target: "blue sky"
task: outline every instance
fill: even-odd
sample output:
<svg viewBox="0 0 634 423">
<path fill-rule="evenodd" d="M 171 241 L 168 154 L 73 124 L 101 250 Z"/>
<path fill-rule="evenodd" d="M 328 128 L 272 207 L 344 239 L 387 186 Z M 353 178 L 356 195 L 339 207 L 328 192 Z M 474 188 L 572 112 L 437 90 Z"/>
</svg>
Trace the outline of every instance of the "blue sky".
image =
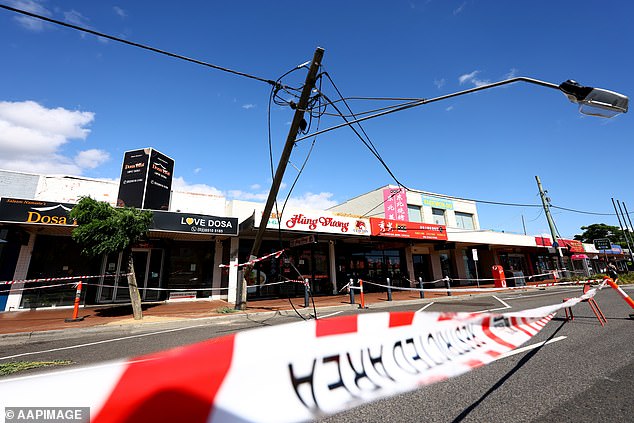
<svg viewBox="0 0 634 423">
<path fill-rule="evenodd" d="M 526 76 L 558 84 L 568 79 L 630 95 L 634 94 L 634 60 L 633 3 L 625 1 L 437 1 L 274 1 L 212 2 L 110 1 L 0 0 L 5 4 L 207 62 L 273 80 L 310 59 L 318 46 L 325 48 L 323 67 L 345 97 L 402 97 L 431 98 L 514 76 Z M 270 85 L 34 20 L 0 9 L 0 167 L 14 170 L 82 175 L 97 178 L 119 178 L 123 151 L 150 146 L 174 158 L 177 187 L 264 202 L 271 182 L 267 136 Z M 434 103 L 363 122 L 363 128 L 397 178 L 408 187 L 477 200 L 540 205 L 535 176 L 539 175 L 555 206 L 597 213 L 613 213 L 611 197 L 626 203 L 634 211 L 632 180 L 632 112 L 609 120 L 584 116 L 557 90 L 519 83 Z M 344 128 L 317 136 L 311 156 L 292 194 L 294 202 L 322 209 L 394 181 L 351 130 Z M 540 207 L 515 207 L 478 204 L 481 228 L 523 233 L 522 216 L 529 234 L 548 233 L 548 226 Z M 568 238 L 579 232 L 581 226 L 601 222 L 618 225 L 616 217 L 579 214 L 556 209 L 552 212 L 561 235 Z M 294 112 L 287 107 L 272 105 L 270 115 L 274 161 L 276 165 Z M 294 149 L 281 198 L 285 196 L 311 146 L 311 139 L 300 142 Z M 385 106 L 386 102 L 350 101 L 354 113 Z M 290 86 L 300 86 L 306 70 L 298 70 L 282 80 Z M 339 98 L 333 85 L 324 78 L 320 89 L 331 99 Z M 319 129 L 342 123 L 340 117 L 323 115 Z"/>
</svg>

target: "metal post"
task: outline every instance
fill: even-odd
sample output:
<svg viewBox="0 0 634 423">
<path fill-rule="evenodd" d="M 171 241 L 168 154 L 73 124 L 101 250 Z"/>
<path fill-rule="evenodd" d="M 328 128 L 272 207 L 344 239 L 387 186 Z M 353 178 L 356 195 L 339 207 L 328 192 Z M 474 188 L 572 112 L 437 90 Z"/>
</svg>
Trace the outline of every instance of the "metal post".
<svg viewBox="0 0 634 423">
<path fill-rule="evenodd" d="M 304 287 L 304 307 L 307 308 L 309 307 L 309 279 L 307 278 L 303 281 L 305 282 Z"/>
<path fill-rule="evenodd" d="M 445 283 L 445 286 L 447 290 L 447 296 L 451 296 L 452 295 L 451 292 L 450 279 L 447 275 L 444 279 Z"/>
<path fill-rule="evenodd" d="M 259 225 L 249 259 L 254 258 L 257 256 L 264 233 L 266 229 L 268 220 L 279 191 L 279 189 L 297 137 L 303 117 L 307 108 L 311 92 L 315 85 L 318 70 L 319 70 L 324 52 L 323 48 L 317 48 L 312 61 L 302 90 L 282 153 L 276 170 Z M 236 304 L 236 309 L 243 310 L 246 308 L 246 281 L 243 277 L 238 285 Z"/>
<path fill-rule="evenodd" d="M 354 284 L 354 281 L 351 277 L 349 287 L 350 303 L 351 304 L 355 304 Z"/>
<path fill-rule="evenodd" d="M 392 301 L 392 291 L 391 287 L 390 278 L 386 278 L 387 284 L 388 285 L 387 292 L 387 301 Z"/>
<path fill-rule="evenodd" d="M 420 289 L 419 294 L 421 299 L 425 298 L 424 296 L 423 285 L 423 281 L 422 277 L 419 277 L 419 287 Z"/>
</svg>

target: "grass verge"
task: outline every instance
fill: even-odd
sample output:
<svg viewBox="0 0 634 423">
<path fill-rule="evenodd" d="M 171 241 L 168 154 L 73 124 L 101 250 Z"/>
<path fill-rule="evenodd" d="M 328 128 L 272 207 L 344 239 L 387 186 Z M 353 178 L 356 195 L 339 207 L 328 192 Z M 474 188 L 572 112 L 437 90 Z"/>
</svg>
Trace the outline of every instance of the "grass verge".
<svg viewBox="0 0 634 423">
<path fill-rule="evenodd" d="M 20 361 L 4 363 L 0 363 L 0 376 L 3 376 L 19 372 L 30 369 L 42 367 L 61 366 L 72 364 L 72 361 L 66 360 L 56 360 L 54 361 Z"/>
</svg>

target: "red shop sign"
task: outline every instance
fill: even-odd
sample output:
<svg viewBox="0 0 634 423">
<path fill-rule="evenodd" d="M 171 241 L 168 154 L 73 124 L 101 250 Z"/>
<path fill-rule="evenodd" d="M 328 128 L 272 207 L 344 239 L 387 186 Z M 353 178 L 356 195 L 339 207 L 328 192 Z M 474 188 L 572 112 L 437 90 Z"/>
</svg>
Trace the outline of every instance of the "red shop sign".
<svg viewBox="0 0 634 423">
<path fill-rule="evenodd" d="M 377 218 L 370 218 L 371 231 L 371 235 L 376 236 L 392 237 L 418 239 L 435 240 L 447 240 L 446 226 L 431 224 L 424 223 L 403 221 Z"/>
</svg>

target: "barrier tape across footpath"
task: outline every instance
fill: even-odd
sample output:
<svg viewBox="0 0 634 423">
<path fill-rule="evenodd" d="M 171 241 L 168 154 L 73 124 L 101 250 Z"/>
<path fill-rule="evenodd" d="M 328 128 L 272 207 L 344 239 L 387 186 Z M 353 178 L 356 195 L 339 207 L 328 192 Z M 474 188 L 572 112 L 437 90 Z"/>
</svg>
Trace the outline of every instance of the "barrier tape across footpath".
<svg viewBox="0 0 634 423">
<path fill-rule="evenodd" d="M 42 278 L 28 279 L 18 280 L 4 281 L 0 281 L 0 285 L 5 285 L 23 283 L 32 283 L 41 282 L 60 281 L 66 280 L 85 279 L 90 279 L 110 277 L 123 276 L 127 276 L 131 273 L 120 273 L 116 274 L 90 275 L 77 276 L 57 277 Z"/>
<path fill-rule="evenodd" d="M 591 298 L 606 285 L 607 278 L 601 285 L 563 303 L 516 312 L 497 314 L 410 312 L 387 312 L 351 315 L 255 329 L 188 346 L 131 359 L 46 374 L 0 380 L 0 397 L 3 403 L 12 407 L 36 406 L 41 407 L 90 406 L 92 421 L 96 423 L 150 421 L 229 422 L 302 422 L 346 410 L 355 406 L 453 377 L 488 364 L 532 338 L 551 320 L 557 311 Z M 70 391 L 59 387 L 85 387 Z"/>
</svg>

